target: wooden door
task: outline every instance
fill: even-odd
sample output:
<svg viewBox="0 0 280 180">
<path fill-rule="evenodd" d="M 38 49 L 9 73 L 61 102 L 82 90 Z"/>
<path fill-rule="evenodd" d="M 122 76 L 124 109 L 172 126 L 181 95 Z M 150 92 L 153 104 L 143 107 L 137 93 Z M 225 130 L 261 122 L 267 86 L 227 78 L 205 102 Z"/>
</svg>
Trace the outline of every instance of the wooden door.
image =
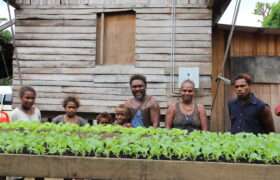
<svg viewBox="0 0 280 180">
<path fill-rule="evenodd" d="M 136 21 L 135 12 L 131 11 L 126 12 L 121 12 L 105 13 L 102 19 L 102 14 L 98 16 L 97 25 L 97 64 L 134 64 L 135 62 L 134 56 L 135 52 L 135 41 Z"/>
</svg>

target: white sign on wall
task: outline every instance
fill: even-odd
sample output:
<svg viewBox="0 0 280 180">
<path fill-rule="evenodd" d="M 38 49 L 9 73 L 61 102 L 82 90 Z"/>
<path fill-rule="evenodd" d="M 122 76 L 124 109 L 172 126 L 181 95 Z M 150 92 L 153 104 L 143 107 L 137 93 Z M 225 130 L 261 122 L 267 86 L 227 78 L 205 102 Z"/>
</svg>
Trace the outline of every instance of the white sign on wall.
<svg viewBox="0 0 280 180">
<path fill-rule="evenodd" d="M 178 86 L 180 89 L 181 84 L 183 81 L 188 79 L 191 80 L 195 83 L 195 88 L 199 88 L 199 67 L 192 67 L 188 68 L 184 67 L 180 67 L 179 69 L 179 73 Z"/>
</svg>

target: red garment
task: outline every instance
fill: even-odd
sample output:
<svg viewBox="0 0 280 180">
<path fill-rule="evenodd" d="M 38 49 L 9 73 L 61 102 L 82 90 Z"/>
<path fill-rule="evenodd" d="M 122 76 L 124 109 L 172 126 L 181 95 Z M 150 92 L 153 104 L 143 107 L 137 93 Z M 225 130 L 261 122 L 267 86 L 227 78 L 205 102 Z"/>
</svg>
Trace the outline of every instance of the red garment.
<svg viewBox="0 0 280 180">
<path fill-rule="evenodd" d="M 2 122 L 7 123 L 11 122 L 10 121 L 9 117 L 7 113 L 3 111 L 0 111 L 0 123 L 4 123 Z"/>
<path fill-rule="evenodd" d="M 275 110 L 275 114 L 278 116 L 280 116 L 280 104 L 276 106 Z"/>
</svg>

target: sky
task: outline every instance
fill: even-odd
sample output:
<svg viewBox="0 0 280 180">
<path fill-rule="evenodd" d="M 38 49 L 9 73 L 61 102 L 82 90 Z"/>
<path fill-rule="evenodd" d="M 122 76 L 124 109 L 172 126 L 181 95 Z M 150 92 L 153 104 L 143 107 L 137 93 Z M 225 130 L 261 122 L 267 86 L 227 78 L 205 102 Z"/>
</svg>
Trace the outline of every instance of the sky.
<svg viewBox="0 0 280 180">
<path fill-rule="evenodd" d="M 9 15 L 8 17 L 8 13 L 7 4 L 2 0 L 0 0 L 0 17 L 3 18 L 1 17 L 6 17 L 8 20 Z M 10 9 L 12 10 L 15 8 Z"/>
<path fill-rule="evenodd" d="M 278 0 L 242 0 L 241 3 L 239 12 L 237 22 L 236 24 L 242 26 L 253 26 L 257 27 L 261 26 L 261 24 L 258 20 L 260 17 L 253 14 L 256 2 L 263 2 L 274 3 L 280 1 Z M 219 22 L 219 23 L 224 24 L 231 24 L 235 5 L 237 0 L 232 0 L 230 4 L 226 10 L 224 14 L 221 18 Z M 0 0 L 0 17 L 6 17 L 8 20 L 8 12 L 6 3 L 2 0 Z"/>
<path fill-rule="evenodd" d="M 257 2 L 271 3 L 275 3 L 279 1 L 280 0 L 241 0 L 241 2 L 237 20 L 236 24 L 242 26 L 247 26 L 260 27 L 261 25 L 262 24 L 258 21 L 260 18 L 261 17 L 253 14 L 253 13 L 255 6 Z M 219 23 L 224 24 L 231 24 L 235 6 L 237 0 L 232 0 L 230 4 L 221 18 L 219 22 Z"/>
</svg>

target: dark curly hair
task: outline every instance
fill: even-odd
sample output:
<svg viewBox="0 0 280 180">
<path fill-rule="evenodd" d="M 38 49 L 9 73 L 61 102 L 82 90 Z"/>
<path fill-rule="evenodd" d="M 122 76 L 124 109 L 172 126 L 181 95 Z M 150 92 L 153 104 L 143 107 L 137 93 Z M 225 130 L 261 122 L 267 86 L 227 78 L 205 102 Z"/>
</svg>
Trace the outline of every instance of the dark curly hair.
<svg viewBox="0 0 280 180">
<path fill-rule="evenodd" d="M 34 88 L 30 86 L 24 86 L 20 88 L 19 93 L 19 97 L 22 98 L 24 96 L 25 92 L 29 91 L 33 93 L 35 96 L 36 98 L 36 92 Z"/>
<path fill-rule="evenodd" d="M 147 85 L 146 77 L 144 75 L 138 74 L 134 74 L 136 75 L 132 75 L 130 78 L 130 81 L 129 82 L 131 87 L 132 82 L 135 80 L 140 80 L 144 82 L 145 86 Z"/>
<path fill-rule="evenodd" d="M 78 98 L 74 96 L 69 96 L 64 99 L 62 104 L 64 108 L 67 106 L 68 102 L 73 102 L 76 106 L 78 109 L 80 106 L 80 102 Z"/>
<path fill-rule="evenodd" d="M 238 74 L 234 79 L 234 84 L 237 80 L 242 79 L 244 79 L 248 85 L 251 85 L 252 83 L 252 79 L 250 75 L 246 73 L 240 73 L 242 74 Z"/>
<path fill-rule="evenodd" d="M 99 114 L 96 118 L 98 124 L 99 124 L 102 118 L 109 120 L 108 121 L 108 123 L 113 123 L 113 119 L 111 115 L 110 114 L 106 112 L 103 112 Z"/>
</svg>

